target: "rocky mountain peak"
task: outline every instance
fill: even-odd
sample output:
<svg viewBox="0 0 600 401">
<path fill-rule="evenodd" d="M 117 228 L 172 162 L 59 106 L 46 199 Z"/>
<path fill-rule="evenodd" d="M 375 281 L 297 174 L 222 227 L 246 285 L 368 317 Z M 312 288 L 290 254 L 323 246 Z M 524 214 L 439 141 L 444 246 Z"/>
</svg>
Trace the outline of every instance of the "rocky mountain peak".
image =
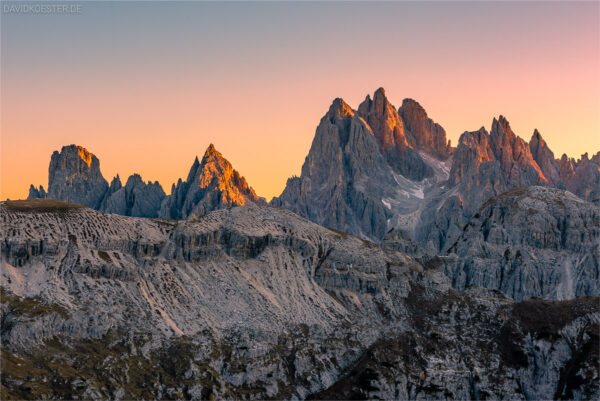
<svg viewBox="0 0 600 401">
<path fill-rule="evenodd" d="M 374 92 L 373 99 L 373 103 L 376 110 L 380 113 L 385 109 L 388 107 L 393 107 L 387 98 L 384 88 L 380 87 Z"/>
<path fill-rule="evenodd" d="M 449 141 L 447 141 L 445 129 L 429 118 L 424 108 L 415 100 L 408 98 L 403 100 L 402 106 L 397 110 L 403 121 L 406 133 L 407 140 L 411 147 L 424 151 L 434 156 L 444 159 L 448 157 L 452 151 Z"/>
<path fill-rule="evenodd" d="M 530 146 L 531 144 L 531 142 L 535 141 L 538 142 L 544 146 L 546 146 L 546 143 L 541 135 L 537 129 L 538 128 L 535 128 L 530 141 Z"/>
<path fill-rule="evenodd" d="M 120 214 L 120 215 L 142 217 L 158 217 L 158 213 L 162 202 L 166 196 L 161 186 L 158 182 L 152 183 L 150 182 L 146 183 L 139 174 L 135 173 L 128 177 L 125 186 L 122 186 L 118 175 L 113 179 L 110 188 L 105 197 L 101 210 L 107 213 Z"/>
<path fill-rule="evenodd" d="M 53 152 L 49 167 L 49 176 L 48 191 L 46 197 L 78 204 L 97 209 L 99 208 L 105 193 L 108 188 L 108 184 L 102 175 L 98 158 L 82 146 L 72 145 L 62 147 L 60 152 L 57 151 Z"/>
<path fill-rule="evenodd" d="M 126 187 L 133 187 L 137 185 L 144 184 L 145 184 L 140 175 L 136 173 L 134 173 L 128 178 L 126 183 Z"/>
<path fill-rule="evenodd" d="M 333 101 L 327 113 L 323 118 L 331 122 L 333 122 L 339 118 L 352 117 L 355 113 L 353 109 L 341 98 L 337 98 L 333 100 Z"/>
<path fill-rule="evenodd" d="M 196 157 L 185 182 L 179 181 L 172 192 L 171 196 L 166 198 L 161 207 L 160 216 L 175 219 L 183 219 L 193 215 L 202 215 L 208 212 L 222 207 L 234 205 L 245 205 L 250 202 L 256 202 L 260 200 L 253 188 L 250 187 L 245 179 L 211 143 L 206 150 L 200 163 Z"/>
<path fill-rule="evenodd" d="M 492 132 L 501 131 L 507 134 L 511 134 L 514 135 L 514 133 L 510 127 L 509 121 L 507 120 L 505 116 L 501 115 L 496 119 L 495 117 L 493 118 L 492 127 Z"/>
<path fill-rule="evenodd" d="M 569 158 L 566 154 L 563 153 L 559 162 L 559 172 L 561 181 L 565 182 L 569 180 L 573 176 L 575 169 L 575 162 L 573 158 Z"/>
<path fill-rule="evenodd" d="M 410 110 L 412 114 L 421 119 L 427 118 L 427 114 L 424 108 L 415 100 L 411 98 L 406 98 L 404 99 L 403 100 L 402 105 L 399 109 L 406 110 Z"/>
<path fill-rule="evenodd" d="M 206 150 L 202 159 L 203 164 L 207 159 L 211 158 L 215 158 L 219 159 L 223 157 L 221 153 L 217 151 L 213 144 L 211 143 Z"/>
<path fill-rule="evenodd" d="M 122 183 L 119 174 L 117 174 L 113 179 L 111 182 L 110 187 L 111 191 L 113 191 L 113 192 L 121 188 L 122 187 Z"/>
<path fill-rule="evenodd" d="M 388 100 L 383 89 L 384 88 L 380 88 L 374 93 L 373 100 L 368 95 L 358 108 L 358 115 L 364 119 L 371 129 L 379 145 L 381 151 L 390 165 L 399 173 L 409 178 L 416 180 L 421 180 L 426 177 L 431 176 L 433 172 L 429 166 L 425 164 L 420 155 L 410 146 L 406 136 L 404 123 L 398 112 Z"/>
<path fill-rule="evenodd" d="M 502 114 L 497 120 L 494 116 L 490 133 L 490 136 L 494 145 L 495 143 L 497 147 L 510 146 L 516 137 L 516 136 L 512 130 L 508 121 Z"/>
<path fill-rule="evenodd" d="M 560 179 L 559 167 L 554 157 L 554 153 L 549 148 L 547 144 L 537 129 L 535 129 L 529 144 L 530 151 L 533 158 L 538 165 L 549 182 L 555 185 L 559 183 Z"/>
<path fill-rule="evenodd" d="M 515 183 L 520 181 L 524 184 L 533 185 L 546 184 L 550 183 L 532 156 L 529 145 L 521 138 L 515 135 L 510 126 L 509 122 L 504 116 L 500 115 L 498 119 L 494 118 L 492 124 L 492 128 L 490 132 L 490 144 L 496 158 L 500 163 L 500 167 L 508 177 L 509 181 Z"/>
<path fill-rule="evenodd" d="M 201 178 L 209 182 L 214 178 L 221 180 L 228 181 L 233 177 L 234 173 L 233 167 L 229 161 L 223 157 L 221 153 L 215 149 L 214 145 L 211 144 L 205 152 L 196 174 L 196 178 Z"/>
<path fill-rule="evenodd" d="M 41 184 L 38 189 L 32 184 L 31 183 L 29 190 L 28 200 L 29 199 L 36 199 L 45 198 L 46 196 L 46 192 L 43 186 Z"/>
<path fill-rule="evenodd" d="M 381 147 L 385 149 L 399 146 L 404 147 L 408 146 L 404 133 L 404 126 L 402 121 L 395 109 L 388 100 L 386 96 L 383 88 L 379 88 L 374 94 L 373 99 L 368 95 L 363 102 L 359 105 L 358 112 L 361 117 L 369 124 Z"/>
<path fill-rule="evenodd" d="M 90 168 L 92 162 L 92 158 L 96 157 L 86 149 L 80 146 L 76 146 L 79 156 L 83 162 L 84 161 Z"/>
</svg>

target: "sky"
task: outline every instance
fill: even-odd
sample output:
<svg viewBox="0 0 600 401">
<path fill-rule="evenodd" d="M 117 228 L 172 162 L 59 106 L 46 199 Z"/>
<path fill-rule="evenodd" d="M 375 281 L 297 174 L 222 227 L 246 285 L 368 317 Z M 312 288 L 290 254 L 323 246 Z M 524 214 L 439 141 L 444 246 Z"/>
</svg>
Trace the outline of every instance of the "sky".
<svg viewBox="0 0 600 401">
<path fill-rule="evenodd" d="M 420 102 L 432 119 L 443 126 L 454 146 L 463 132 L 490 126 L 493 118 L 501 114 L 507 118 L 516 134 L 528 141 L 536 127 L 556 154 L 573 156 L 600 151 L 600 2 L 305 2 L 301 3 L 277 2 L 58 2 L 78 6 L 78 13 L 15 12 L 5 7 L 15 3 L 1 2 L 0 96 L 1 126 L 0 198 L 26 198 L 30 184 L 47 186 L 50 153 L 72 143 L 83 146 L 99 157 L 102 174 L 109 181 L 118 173 L 124 182 L 131 173 L 139 173 L 144 180 L 159 181 L 168 194 L 177 178 L 185 178 L 196 156 L 201 157 L 211 142 L 260 194 L 268 199 L 281 193 L 289 176 L 299 175 L 318 123 L 335 97 L 341 97 L 354 108 L 379 87 L 384 87 L 389 100 L 398 107 L 407 96 Z"/>
</svg>

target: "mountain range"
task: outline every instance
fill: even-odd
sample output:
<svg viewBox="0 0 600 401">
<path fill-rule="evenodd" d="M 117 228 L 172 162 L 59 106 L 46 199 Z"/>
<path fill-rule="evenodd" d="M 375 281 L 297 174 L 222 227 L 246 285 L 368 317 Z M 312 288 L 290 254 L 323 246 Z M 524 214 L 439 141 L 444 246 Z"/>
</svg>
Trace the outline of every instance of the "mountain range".
<svg viewBox="0 0 600 401">
<path fill-rule="evenodd" d="M 599 286 L 588 282 L 599 277 L 597 214 L 600 203 L 600 151 L 590 159 L 586 153 L 577 161 L 564 155 L 558 160 L 536 129 L 528 143 L 514 133 L 505 117 L 494 118 L 489 132 L 483 127 L 477 131 L 462 133 L 456 148 L 452 147 L 443 128 L 432 120 L 418 102 L 406 98 L 397 110 L 388 100 L 382 87 L 353 110 L 342 98 L 336 98 L 319 123 L 310 149 L 299 176 L 290 178 L 280 196 L 272 199 L 269 204 L 287 209 L 318 224 L 343 231 L 419 258 L 424 263 L 436 256 L 455 255 L 462 244 L 473 246 L 474 238 L 465 238 L 466 228 L 477 223 L 483 203 L 516 188 L 540 186 L 557 191 L 536 192 L 532 197 L 546 203 L 540 210 L 552 209 L 552 213 L 539 213 L 530 226 L 536 229 L 526 235 L 546 235 L 550 226 L 563 238 L 571 225 L 578 224 L 573 235 L 581 235 L 580 246 L 587 240 L 590 246 L 542 248 L 553 255 L 540 271 L 535 262 L 531 279 L 540 284 L 522 283 L 506 293 L 518 300 L 534 296 L 556 299 L 598 294 Z M 167 197 L 158 182 L 144 182 L 138 174 L 131 175 L 123 187 L 118 175 L 108 184 L 101 173 L 99 160 L 84 148 L 74 145 L 66 146 L 51 156 L 48 191 L 31 185 L 29 199 L 48 198 L 79 204 L 104 212 L 136 217 L 158 217 L 178 220 L 201 215 L 225 207 L 266 203 L 211 143 L 200 160 L 195 159 L 185 181 L 178 180 Z M 478 269 L 464 267 L 475 262 L 453 258 L 455 266 L 445 268 L 448 275 L 465 274 L 455 285 L 475 284 L 498 289 L 506 288 L 504 251 L 509 248 L 523 257 L 534 252 L 526 248 L 527 238 L 516 245 L 511 237 L 523 237 L 516 223 L 507 223 L 504 210 L 501 221 L 493 220 L 506 231 L 492 253 L 495 279 L 475 279 Z M 573 278 L 577 291 L 559 292 L 558 285 L 568 277 Z M 522 208 L 508 208 L 510 213 L 521 216 Z M 565 190 L 577 196 L 583 202 L 577 202 L 565 194 Z M 570 212 L 583 209 L 587 211 L 580 217 Z M 468 247 L 466 252 L 472 258 L 475 253 Z"/>
<path fill-rule="evenodd" d="M 186 181 L 178 180 L 177 184 L 173 184 L 170 195 L 166 196 L 162 186 L 157 182 L 144 182 L 138 174 L 130 175 L 124 187 L 119 176 L 114 177 L 109 186 L 101 172 L 99 160 L 85 148 L 77 145 L 64 146 L 60 152 L 56 151 L 52 155 L 49 170 L 48 192 L 41 185 L 37 188 L 31 184 L 28 199 L 50 198 L 77 204 L 107 213 L 138 217 L 162 217 L 174 219 L 182 219 L 232 205 L 244 205 L 254 202 L 264 202 L 247 183 L 245 179 L 232 166 L 211 144 L 200 161 L 196 158 L 191 167 Z"/>
<path fill-rule="evenodd" d="M 504 116 L 493 119 L 490 129 L 464 133 L 453 148 L 442 126 L 432 120 L 416 100 L 406 99 L 395 109 L 381 87 L 354 109 L 337 97 L 320 121 L 299 177 L 290 177 L 282 194 L 267 203 L 211 144 L 193 163 L 185 181 L 179 179 L 167 196 L 158 182 L 146 182 L 136 173 L 123 185 L 118 174 L 110 183 L 101 175 L 99 159 L 81 146 L 71 145 L 51 154 L 48 189 L 31 186 L 28 200 L 0 203 L 2 398 L 27 399 L 481 399 L 600 399 L 600 183 L 600 155 L 556 159 L 537 129 L 528 143 L 515 134 Z"/>
<path fill-rule="evenodd" d="M 516 187 L 538 185 L 565 189 L 592 203 L 600 204 L 600 151 L 590 159 L 586 152 L 578 161 L 563 154 L 558 160 L 536 129 L 528 143 L 516 135 L 503 115 L 493 120 L 490 133 L 483 126 L 479 131 L 462 133 L 457 148 L 452 148 L 444 129 L 428 117 L 422 106 L 413 99 L 405 99 L 397 110 L 388 100 L 382 87 L 372 97 L 368 95 L 355 111 L 341 99 L 336 99 L 320 122 L 300 177 L 290 177 L 283 193 L 269 202 L 293 211 L 316 222 L 379 242 L 391 228 L 409 230 L 410 238 L 437 251 L 448 249 L 461 227 L 479 205 L 491 197 Z M 101 172 L 99 160 L 82 146 L 71 145 L 53 153 L 50 163 L 48 189 L 31 186 L 28 199 L 49 198 L 80 204 L 100 211 L 138 217 L 186 218 L 192 213 L 204 213 L 226 206 L 262 201 L 246 181 L 211 144 L 200 162 L 195 159 L 186 181 L 178 180 L 167 197 L 159 183 L 145 183 L 137 173 L 129 177 L 124 188 L 118 175 L 108 184 Z M 460 217 L 458 221 L 448 221 L 450 213 Z"/>
</svg>

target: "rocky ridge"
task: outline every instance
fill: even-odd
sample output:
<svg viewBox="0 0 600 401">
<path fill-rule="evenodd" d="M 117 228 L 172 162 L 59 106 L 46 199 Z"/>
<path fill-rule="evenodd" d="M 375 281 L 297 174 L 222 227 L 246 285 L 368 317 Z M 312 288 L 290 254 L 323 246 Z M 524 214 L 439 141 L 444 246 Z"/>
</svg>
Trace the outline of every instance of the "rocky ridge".
<svg viewBox="0 0 600 401">
<path fill-rule="evenodd" d="M 163 399 L 232 398 L 250 399 L 359 398 L 545 398 L 597 399 L 600 389 L 597 368 L 600 310 L 597 297 L 558 302 L 537 300 L 517 303 L 495 290 L 472 288 L 462 292 L 452 289 L 450 280 L 436 268 L 425 268 L 412 258 L 339 231 L 323 228 L 283 209 L 253 205 L 223 209 L 181 221 L 135 218 L 97 212 L 83 207 L 44 199 L 0 204 L 2 356 L 2 394 L 19 398 L 159 398 Z"/>
<path fill-rule="evenodd" d="M 592 203 L 584 201 L 567 191 L 552 188 L 531 186 L 527 188 L 519 188 L 490 199 L 476 212 L 454 244 L 448 249 L 448 256 L 437 257 L 430 261 L 430 265 L 435 265 L 452 279 L 453 287 L 459 289 L 476 286 L 500 290 L 518 301 L 534 297 L 539 298 L 564 300 L 582 296 L 600 294 L 599 279 L 600 264 L 598 257 L 600 253 L 600 208 Z"/>
<path fill-rule="evenodd" d="M 139 174 L 133 174 L 127 180 L 124 187 L 118 175 L 108 184 L 102 175 L 98 158 L 80 146 L 72 145 L 63 147 L 60 153 L 55 150 L 49 168 L 49 188 L 47 193 L 41 185 L 38 189 L 31 184 L 28 199 L 40 199 L 47 198 L 79 204 L 104 212 L 136 217 L 163 217 L 176 219 L 185 218 L 192 214 L 204 213 L 222 207 L 261 201 L 246 181 L 211 144 L 206 151 L 201 164 L 196 157 L 186 181 L 179 181 L 172 189 L 172 194 L 167 196 L 158 182 L 144 182 Z"/>
</svg>

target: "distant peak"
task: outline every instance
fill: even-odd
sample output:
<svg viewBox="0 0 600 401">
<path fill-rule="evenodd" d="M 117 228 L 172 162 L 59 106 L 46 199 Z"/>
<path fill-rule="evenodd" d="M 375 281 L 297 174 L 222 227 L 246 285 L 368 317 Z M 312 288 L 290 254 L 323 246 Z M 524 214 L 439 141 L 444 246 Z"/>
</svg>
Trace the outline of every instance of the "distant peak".
<svg viewBox="0 0 600 401">
<path fill-rule="evenodd" d="M 501 133 L 505 135 L 514 136 L 514 134 L 507 119 L 502 115 L 499 115 L 498 119 L 494 118 L 492 124 L 492 128 L 491 132 L 494 133 Z"/>
<path fill-rule="evenodd" d="M 115 174 L 117 175 L 112 179 L 111 184 L 112 186 L 115 183 L 121 184 L 121 180 L 119 174 Z"/>
<path fill-rule="evenodd" d="M 204 155 L 203 157 L 203 161 L 204 161 L 210 158 L 223 158 L 222 154 L 218 151 L 216 149 L 212 143 L 211 143 L 206 150 Z"/>
<path fill-rule="evenodd" d="M 61 153 L 77 153 L 80 159 L 86 163 L 88 167 L 90 167 L 95 156 L 85 148 L 79 145 L 71 144 L 72 145 L 65 146 L 61 149 Z"/>
<path fill-rule="evenodd" d="M 412 108 L 421 110 L 424 112 L 425 112 L 424 108 L 421 106 L 419 102 L 411 98 L 404 98 L 402 104 L 401 108 Z"/>
<path fill-rule="evenodd" d="M 341 98 L 335 98 L 332 103 L 327 114 L 327 115 L 331 119 L 339 117 L 353 116 L 354 112 L 350 106 Z"/>
<path fill-rule="evenodd" d="M 385 91 L 383 87 L 379 87 L 374 93 L 373 98 L 373 102 L 377 103 L 381 102 L 385 103 L 389 103 L 388 99 L 387 99 Z"/>
<path fill-rule="evenodd" d="M 530 141 L 530 145 L 533 144 L 540 145 L 538 146 L 546 147 L 546 143 L 545 141 L 537 129 L 536 130 L 535 128 Z"/>
<path fill-rule="evenodd" d="M 393 109 L 393 107 L 387 98 L 385 92 L 384 88 L 380 87 L 374 92 L 372 100 L 370 95 L 367 95 L 364 101 L 359 105 L 358 110 L 359 115 L 365 116 L 374 111 L 378 114 L 384 113 L 389 109 Z"/>
</svg>

